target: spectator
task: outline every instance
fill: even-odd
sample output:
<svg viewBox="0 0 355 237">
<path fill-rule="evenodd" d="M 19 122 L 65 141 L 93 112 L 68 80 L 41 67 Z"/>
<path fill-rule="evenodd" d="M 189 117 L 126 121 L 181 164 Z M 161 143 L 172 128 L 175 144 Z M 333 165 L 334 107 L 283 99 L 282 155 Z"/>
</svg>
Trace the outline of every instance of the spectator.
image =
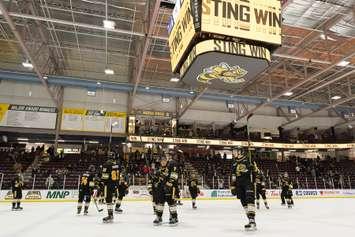
<svg viewBox="0 0 355 237">
<path fill-rule="evenodd" d="M 45 182 L 45 184 L 47 188 L 48 189 L 52 189 L 54 184 L 54 180 L 51 175 L 51 173 L 47 178 Z"/>
</svg>

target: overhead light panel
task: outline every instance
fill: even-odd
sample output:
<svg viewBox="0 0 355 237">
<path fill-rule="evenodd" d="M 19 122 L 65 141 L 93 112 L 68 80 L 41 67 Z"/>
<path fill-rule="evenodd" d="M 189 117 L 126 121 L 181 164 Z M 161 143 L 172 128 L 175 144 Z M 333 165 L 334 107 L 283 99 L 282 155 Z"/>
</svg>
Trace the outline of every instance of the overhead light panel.
<svg viewBox="0 0 355 237">
<path fill-rule="evenodd" d="M 337 66 L 344 67 L 349 65 L 351 63 L 348 61 L 342 60 L 344 61 L 342 61 L 337 64 Z"/>
<path fill-rule="evenodd" d="M 115 27 L 115 22 L 110 20 L 103 20 L 103 25 L 105 29 L 113 30 Z"/>
<path fill-rule="evenodd" d="M 290 91 L 283 94 L 285 96 L 292 96 L 293 94 L 294 93 Z"/>
<path fill-rule="evenodd" d="M 101 81 L 100 83 L 98 80 L 97 85 L 101 85 Z"/>
<path fill-rule="evenodd" d="M 145 89 L 148 90 L 151 88 L 148 86 L 146 86 Z"/>
<path fill-rule="evenodd" d="M 181 80 L 179 78 L 175 77 L 174 77 L 170 79 L 170 82 L 178 82 Z"/>
<path fill-rule="evenodd" d="M 106 75 L 114 75 L 114 71 L 111 69 L 107 69 L 109 68 L 105 69 L 105 71 L 104 71 Z"/>
<path fill-rule="evenodd" d="M 30 139 L 26 138 L 17 138 L 18 141 L 28 141 Z"/>
<path fill-rule="evenodd" d="M 27 60 L 24 62 L 22 62 L 23 67 L 30 69 L 33 69 L 33 64 L 31 63 Z"/>
<path fill-rule="evenodd" d="M 343 97 L 337 95 L 330 98 L 333 100 L 338 100 L 342 98 Z"/>
</svg>

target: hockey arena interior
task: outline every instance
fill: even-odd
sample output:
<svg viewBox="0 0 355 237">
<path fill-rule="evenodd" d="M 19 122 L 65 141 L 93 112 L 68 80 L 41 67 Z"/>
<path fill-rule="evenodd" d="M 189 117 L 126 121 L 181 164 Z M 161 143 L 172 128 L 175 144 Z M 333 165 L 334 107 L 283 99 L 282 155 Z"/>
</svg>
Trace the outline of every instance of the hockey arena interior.
<svg viewBox="0 0 355 237">
<path fill-rule="evenodd" d="M 0 237 L 133 236 L 261 236 L 265 237 L 304 236 L 354 236 L 355 230 L 355 0 L 0 0 Z"/>
</svg>

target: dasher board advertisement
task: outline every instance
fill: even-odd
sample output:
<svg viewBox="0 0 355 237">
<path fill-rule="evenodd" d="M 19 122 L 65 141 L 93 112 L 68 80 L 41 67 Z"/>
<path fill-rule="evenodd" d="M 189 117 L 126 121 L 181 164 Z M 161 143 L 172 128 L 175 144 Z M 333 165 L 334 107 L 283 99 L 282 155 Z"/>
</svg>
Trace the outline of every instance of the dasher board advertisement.
<svg viewBox="0 0 355 237">
<path fill-rule="evenodd" d="M 111 124 L 112 126 L 112 133 L 125 133 L 126 127 L 126 112 L 117 112 L 98 110 L 90 110 L 82 108 L 64 108 L 62 118 L 61 130 L 65 130 L 91 132 L 111 132 Z"/>
<path fill-rule="evenodd" d="M 55 107 L 51 107 L 31 105 L 24 105 L 8 104 L 2 103 L 4 104 L 0 104 L 0 126 L 9 127 L 34 128 L 51 129 L 55 129 L 56 122 L 57 110 Z"/>
<path fill-rule="evenodd" d="M 244 39 L 266 43 L 277 47 L 281 45 L 281 23 L 282 19 L 281 12 L 281 0 L 202 0 L 202 31 L 205 32 Z"/>
</svg>

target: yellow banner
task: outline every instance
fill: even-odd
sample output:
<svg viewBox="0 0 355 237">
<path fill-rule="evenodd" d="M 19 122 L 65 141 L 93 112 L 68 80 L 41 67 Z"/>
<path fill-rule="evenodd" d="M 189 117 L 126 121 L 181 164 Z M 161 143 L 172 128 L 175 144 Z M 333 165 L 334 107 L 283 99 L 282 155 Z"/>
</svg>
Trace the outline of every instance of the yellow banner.
<svg viewBox="0 0 355 237">
<path fill-rule="evenodd" d="M 82 108 L 64 108 L 63 110 L 63 114 L 72 114 L 81 115 L 85 115 L 87 110 Z"/>
<path fill-rule="evenodd" d="M 200 42 L 192 49 L 190 53 L 181 67 L 180 72 L 180 76 L 182 77 L 190 66 L 191 64 L 197 56 L 209 52 L 218 52 L 231 54 L 236 55 L 249 57 L 263 59 L 268 60 L 266 61 L 271 62 L 271 54 L 269 50 L 265 47 L 248 44 L 241 42 L 226 41 L 222 40 L 212 39 L 214 40 L 208 40 Z"/>
<path fill-rule="evenodd" d="M 246 39 L 277 45 L 281 45 L 281 23 L 282 19 L 281 14 L 281 0 L 202 0 L 202 31 L 205 32 Z"/>
<path fill-rule="evenodd" d="M 124 118 L 128 115 L 124 112 L 106 112 L 105 115 L 105 117 L 113 117 L 120 118 Z"/>
<path fill-rule="evenodd" d="M 3 120 L 8 110 L 9 106 L 9 104 L 0 104 L 0 122 Z"/>
<path fill-rule="evenodd" d="M 191 12 L 190 4 L 190 0 L 185 0 L 182 4 L 177 18 L 168 40 L 169 41 L 170 53 L 172 71 L 175 72 L 177 66 L 181 60 L 182 57 L 186 51 L 193 38 L 195 34 L 195 30 L 193 22 L 193 18 Z"/>
</svg>

